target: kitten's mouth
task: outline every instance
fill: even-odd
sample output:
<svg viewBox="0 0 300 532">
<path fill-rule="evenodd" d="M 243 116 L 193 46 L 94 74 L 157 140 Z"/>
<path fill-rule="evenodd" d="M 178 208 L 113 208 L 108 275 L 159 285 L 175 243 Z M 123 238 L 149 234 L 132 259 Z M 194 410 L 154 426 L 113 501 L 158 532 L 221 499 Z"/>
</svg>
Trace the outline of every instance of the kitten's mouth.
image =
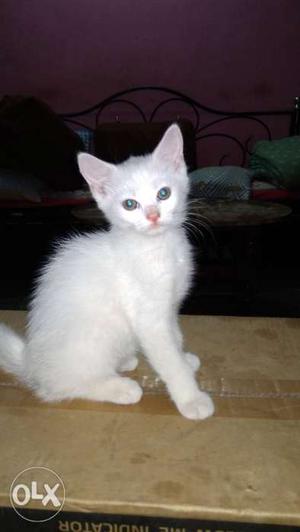
<svg viewBox="0 0 300 532">
<path fill-rule="evenodd" d="M 149 224 L 149 229 L 154 231 L 161 227 L 161 223 L 158 221 L 154 221 L 156 222 L 151 222 L 150 226 Z"/>
<path fill-rule="evenodd" d="M 155 223 L 151 223 L 147 228 L 147 232 L 152 235 L 159 234 L 165 230 L 165 226 L 163 223 L 159 222 L 153 222 Z"/>
</svg>

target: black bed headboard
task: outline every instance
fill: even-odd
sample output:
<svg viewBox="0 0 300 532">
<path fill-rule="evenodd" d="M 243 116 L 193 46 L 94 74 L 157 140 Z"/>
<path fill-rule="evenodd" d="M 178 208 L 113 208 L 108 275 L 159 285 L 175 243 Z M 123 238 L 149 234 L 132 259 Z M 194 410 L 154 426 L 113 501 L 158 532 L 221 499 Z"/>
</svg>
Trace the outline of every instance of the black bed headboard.
<svg viewBox="0 0 300 532">
<path fill-rule="evenodd" d="M 164 87 L 148 86 L 141 86 L 128 89 L 118 92 L 85 109 L 76 112 L 61 114 L 62 118 L 74 126 L 87 128 L 93 131 L 101 121 L 142 121 L 146 123 L 166 119 L 175 121 L 181 118 L 189 118 L 193 122 L 195 135 L 202 164 L 224 164 L 235 163 L 244 166 L 255 141 L 262 139 L 270 140 L 277 137 L 300 134 L 300 100 L 297 96 L 290 109 L 247 111 L 225 111 L 207 106 L 179 91 Z"/>
</svg>

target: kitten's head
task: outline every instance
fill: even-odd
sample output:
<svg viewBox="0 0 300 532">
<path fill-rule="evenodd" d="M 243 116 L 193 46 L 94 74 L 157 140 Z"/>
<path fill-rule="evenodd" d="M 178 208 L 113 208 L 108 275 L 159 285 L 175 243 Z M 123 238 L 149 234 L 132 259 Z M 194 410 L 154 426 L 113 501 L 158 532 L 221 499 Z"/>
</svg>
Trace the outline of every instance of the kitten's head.
<svg viewBox="0 0 300 532">
<path fill-rule="evenodd" d="M 89 185 L 92 193 L 99 207 L 113 225 L 123 228 L 133 229 L 139 232 L 156 235 L 171 227 L 180 226 L 184 220 L 186 201 L 188 190 L 188 179 L 183 154 L 183 138 L 179 127 L 174 124 L 169 127 L 159 144 L 151 154 L 143 156 L 132 157 L 123 163 L 118 165 L 108 163 L 86 153 L 79 153 L 78 162 L 81 173 Z"/>
</svg>

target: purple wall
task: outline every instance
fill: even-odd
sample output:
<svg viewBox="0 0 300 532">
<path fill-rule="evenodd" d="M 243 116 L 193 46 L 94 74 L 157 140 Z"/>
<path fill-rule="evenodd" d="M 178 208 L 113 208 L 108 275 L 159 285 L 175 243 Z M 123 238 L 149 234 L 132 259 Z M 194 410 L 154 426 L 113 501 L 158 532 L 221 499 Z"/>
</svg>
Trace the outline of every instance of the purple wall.
<svg viewBox="0 0 300 532">
<path fill-rule="evenodd" d="M 288 107 L 294 96 L 300 93 L 300 0 L 41 0 L 2 0 L 1 7 L 2 26 L 0 40 L 1 68 L 0 93 L 19 93 L 32 94 L 45 100 L 57 110 L 63 112 L 77 110 L 92 104 L 116 91 L 135 85 L 151 84 L 168 86 L 184 92 L 209 105 L 228 110 Z"/>
</svg>

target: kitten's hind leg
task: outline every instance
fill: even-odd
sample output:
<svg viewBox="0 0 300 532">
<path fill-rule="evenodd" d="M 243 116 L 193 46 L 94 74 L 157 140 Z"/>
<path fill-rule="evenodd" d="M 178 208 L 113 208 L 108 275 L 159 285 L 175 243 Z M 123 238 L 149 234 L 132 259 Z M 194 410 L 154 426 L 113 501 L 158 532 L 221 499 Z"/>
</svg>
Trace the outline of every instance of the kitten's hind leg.
<svg viewBox="0 0 300 532">
<path fill-rule="evenodd" d="M 55 402 L 64 400 L 81 399 L 103 402 L 110 402 L 118 404 L 133 404 L 138 402 L 142 396 L 142 389 L 136 381 L 126 377 L 122 377 L 116 374 L 108 376 L 79 381 L 77 377 L 73 384 L 69 381 L 67 386 L 63 383 L 59 386 L 49 388 L 44 386 L 36 389 L 37 396 L 44 401 L 49 402 Z"/>
<path fill-rule="evenodd" d="M 133 404 L 138 402 L 142 396 L 142 389 L 137 382 L 132 379 L 115 375 L 116 376 L 107 377 L 91 384 L 87 385 L 85 389 L 78 390 L 79 393 L 75 396 L 91 400 L 116 403 L 117 404 Z"/>
<path fill-rule="evenodd" d="M 121 360 L 118 366 L 118 370 L 122 372 L 125 371 L 132 371 L 137 368 L 138 362 L 138 358 L 135 356 L 130 356 L 132 357 L 125 358 Z"/>
<path fill-rule="evenodd" d="M 122 345 L 122 355 L 119 359 L 117 363 L 117 371 L 123 372 L 124 371 L 132 371 L 137 368 L 138 363 L 138 359 L 136 355 L 138 352 L 138 346 L 136 340 L 130 332 L 123 340 Z"/>
</svg>

